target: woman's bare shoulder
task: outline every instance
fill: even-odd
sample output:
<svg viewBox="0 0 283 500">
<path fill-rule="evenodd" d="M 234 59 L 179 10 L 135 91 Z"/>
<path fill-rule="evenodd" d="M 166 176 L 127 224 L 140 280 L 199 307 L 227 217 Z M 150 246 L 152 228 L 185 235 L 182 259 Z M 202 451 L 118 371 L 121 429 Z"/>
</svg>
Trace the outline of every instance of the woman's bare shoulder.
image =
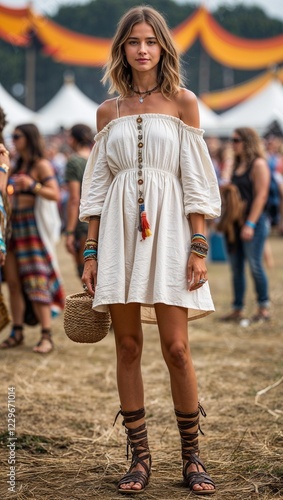
<svg viewBox="0 0 283 500">
<path fill-rule="evenodd" d="M 101 104 L 100 104 L 97 110 L 97 130 L 98 132 L 102 130 L 109 122 L 116 118 L 117 118 L 117 98 L 114 98 L 106 100 Z"/>
<path fill-rule="evenodd" d="M 199 128 L 200 124 L 199 117 L 199 111 L 197 98 L 195 94 L 191 91 L 185 88 L 181 88 L 175 98 L 177 106 L 178 106 L 179 116 L 182 121 L 188 125 L 194 127 Z"/>
<path fill-rule="evenodd" d="M 50 161 L 44 158 L 42 158 L 38 160 L 35 167 L 35 172 L 36 172 L 38 177 L 41 179 L 45 177 L 53 175 L 54 171 L 54 170 Z"/>
</svg>

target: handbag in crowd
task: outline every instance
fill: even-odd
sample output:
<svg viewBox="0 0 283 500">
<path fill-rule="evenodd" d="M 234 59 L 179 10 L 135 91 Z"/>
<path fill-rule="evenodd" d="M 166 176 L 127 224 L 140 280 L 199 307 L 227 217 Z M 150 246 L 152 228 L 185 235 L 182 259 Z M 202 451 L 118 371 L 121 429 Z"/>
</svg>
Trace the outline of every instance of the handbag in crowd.
<svg viewBox="0 0 283 500">
<path fill-rule="evenodd" d="M 110 312 L 98 312 L 92 309 L 92 297 L 85 292 L 69 295 L 66 298 L 64 312 L 64 329 L 66 334 L 72 341 L 82 343 L 96 343 L 103 339 L 109 331 L 111 323 Z"/>
</svg>

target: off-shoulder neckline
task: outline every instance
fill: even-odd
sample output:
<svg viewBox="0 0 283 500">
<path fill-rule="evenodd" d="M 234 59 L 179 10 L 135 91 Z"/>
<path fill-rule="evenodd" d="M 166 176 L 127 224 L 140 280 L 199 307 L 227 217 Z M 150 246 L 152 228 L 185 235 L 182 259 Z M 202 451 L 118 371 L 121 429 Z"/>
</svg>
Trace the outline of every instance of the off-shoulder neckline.
<svg viewBox="0 0 283 500">
<path fill-rule="evenodd" d="M 101 129 L 101 131 L 96 134 L 94 139 L 97 140 L 101 136 L 105 134 L 112 126 L 119 122 L 124 121 L 130 119 L 137 118 L 138 116 L 145 117 L 160 118 L 175 122 L 177 124 L 182 126 L 188 130 L 197 134 L 201 136 L 204 132 L 204 129 L 200 128 L 193 127 L 186 124 L 179 118 L 174 116 L 161 113 L 138 113 L 140 114 L 127 115 L 119 117 L 113 119 L 106 125 Z"/>
</svg>

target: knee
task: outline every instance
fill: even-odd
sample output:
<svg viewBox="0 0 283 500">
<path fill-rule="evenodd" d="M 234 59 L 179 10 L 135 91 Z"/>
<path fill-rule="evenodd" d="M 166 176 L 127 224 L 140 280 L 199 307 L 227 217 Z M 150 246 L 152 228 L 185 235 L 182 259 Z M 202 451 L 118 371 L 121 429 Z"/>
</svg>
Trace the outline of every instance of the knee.
<svg viewBox="0 0 283 500">
<path fill-rule="evenodd" d="M 188 346 L 181 342 L 176 342 L 165 348 L 164 355 L 165 360 L 168 366 L 171 367 L 169 366 L 176 368 L 180 370 L 186 370 L 187 366 L 188 366 L 189 352 Z"/>
<path fill-rule="evenodd" d="M 136 339 L 132 337 L 126 337 L 121 340 L 117 346 L 117 357 L 120 362 L 124 365 L 128 366 L 140 360 L 141 356 L 142 346 L 140 342 Z"/>
</svg>

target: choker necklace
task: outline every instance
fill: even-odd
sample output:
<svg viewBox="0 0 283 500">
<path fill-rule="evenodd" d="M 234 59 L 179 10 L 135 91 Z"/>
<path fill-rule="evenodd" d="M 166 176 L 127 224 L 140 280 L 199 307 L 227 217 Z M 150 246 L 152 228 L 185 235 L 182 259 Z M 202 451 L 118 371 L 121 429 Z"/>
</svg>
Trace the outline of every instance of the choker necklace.
<svg viewBox="0 0 283 500">
<path fill-rule="evenodd" d="M 139 102 L 142 103 L 143 103 L 144 99 L 153 92 L 158 89 L 159 85 L 157 84 L 156 86 L 151 89 L 148 90 L 143 92 L 137 91 L 131 86 L 130 87 L 131 89 L 134 93 L 139 95 Z"/>
</svg>

